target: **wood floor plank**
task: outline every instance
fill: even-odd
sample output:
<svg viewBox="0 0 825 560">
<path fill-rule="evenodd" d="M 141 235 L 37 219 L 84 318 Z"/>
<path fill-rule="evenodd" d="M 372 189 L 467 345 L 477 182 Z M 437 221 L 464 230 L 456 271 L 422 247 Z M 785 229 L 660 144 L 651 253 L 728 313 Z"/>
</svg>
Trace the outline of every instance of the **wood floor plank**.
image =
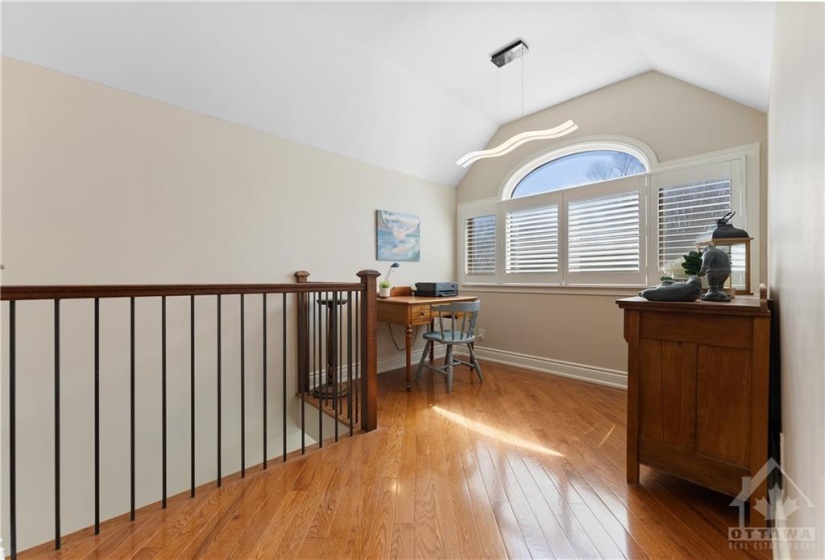
<svg viewBox="0 0 825 560">
<path fill-rule="evenodd" d="M 508 559 L 532 558 L 529 547 L 522 534 L 517 519 L 508 502 L 500 501 L 493 505 L 494 514 L 496 518 L 499 530 L 501 532 Z"/>
<path fill-rule="evenodd" d="M 347 543 L 353 526 L 356 522 L 355 512 L 361 501 L 363 489 L 361 484 L 364 471 L 359 463 L 362 458 L 361 450 L 365 442 L 365 438 L 356 438 L 352 443 L 349 450 L 349 471 L 342 471 L 338 476 L 335 483 L 330 485 L 331 493 L 335 495 L 335 506 L 332 515 L 326 539 L 326 544 L 319 558 L 349 558 L 349 551 L 340 543 Z"/>
<path fill-rule="evenodd" d="M 283 463 L 271 462 L 268 470 L 248 469 L 246 480 L 227 476 L 222 487 L 202 486 L 193 500 L 187 493 L 170 498 L 167 510 L 154 503 L 138 511 L 135 522 L 124 516 L 103 523 L 98 537 L 89 528 L 63 538 L 63 550 L 55 552 L 49 543 L 18 554 L 20 558 L 160 559 L 337 558 L 621 558 L 771 558 L 770 549 L 731 550 L 727 541 L 727 527 L 738 524 L 737 512 L 724 496 L 646 467 L 641 468 L 641 486 L 628 486 L 625 481 L 626 392 L 485 362 L 485 380 L 482 384 L 464 367 L 457 368 L 453 393 L 447 394 L 443 376 L 426 375 L 407 393 L 403 370 L 384 373 L 379 378 L 379 428 L 371 433 L 342 438 Z"/>
<path fill-rule="evenodd" d="M 254 517 L 248 520 L 242 531 L 237 529 L 235 534 L 226 536 L 232 544 L 228 557 L 244 558 L 248 557 L 259 541 L 273 518 L 278 514 L 289 488 L 293 486 L 296 480 L 311 458 L 307 456 L 278 466 L 271 466 L 263 476 L 267 477 L 267 488 L 265 494 L 254 500 L 259 506 Z"/>
<path fill-rule="evenodd" d="M 432 434 L 429 409 L 425 408 L 418 413 L 415 420 L 416 445 L 419 460 L 416 466 L 415 489 L 415 558 L 437 558 L 446 557 L 444 552 L 446 547 L 441 527 L 438 522 L 436 506 L 435 468 L 440 468 L 440 464 L 435 466 L 431 442 Z"/>
<path fill-rule="evenodd" d="M 466 426 L 464 430 L 456 430 L 453 443 L 460 457 L 463 476 L 471 506 L 471 515 L 475 523 L 481 558 L 502 558 L 507 554 L 498 529 L 497 522 L 477 460 L 470 428 Z M 469 419 L 468 413 L 476 399 L 471 397 L 464 396 L 459 402 L 456 412 L 463 418 Z"/>
<path fill-rule="evenodd" d="M 395 523 L 393 527 L 392 541 L 391 544 L 389 558 L 394 559 L 402 559 L 413 558 L 415 554 L 415 525 L 411 523 Z"/>
<path fill-rule="evenodd" d="M 279 514 L 271 520 L 249 556 L 255 558 L 294 557 L 301 545 L 311 523 L 313 514 L 321 500 L 322 493 L 326 490 L 336 468 L 335 457 L 342 454 L 340 443 L 327 449 L 324 457 L 319 453 L 315 456 L 309 457 L 308 463 L 313 466 L 313 482 L 311 486 L 290 490 Z"/>
<path fill-rule="evenodd" d="M 225 512 L 238 506 L 236 499 L 243 491 L 244 485 L 231 482 L 225 483 L 221 487 L 196 502 L 196 506 L 190 515 L 177 518 L 174 522 L 166 524 L 148 540 L 142 544 L 126 542 L 112 553 L 111 558 L 130 558 L 139 553 L 144 549 L 159 549 L 164 551 L 164 555 L 171 557 L 191 557 L 183 555 L 183 551 L 188 549 L 198 538 L 203 532 L 214 526 L 213 519 L 222 517 Z"/>
<path fill-rule="evenodd" d="M 364 528 L 365 534 L 363 538 L 365 557 L 370 558 L 385 558 L 390 555 L 394 518 L 397 478 L 382 477 L 375 483 L 375 491 L 366 505 L 364 523 L 358 525 Z"/>
<path fill-rule="evenodd" d="M 418 460 L 415 431 L 408 428 L 404 430 L 401 444 L 399 468 L 397 483 L 397 489 L 395 519 L 395 524 L 412 524 L 415 520 L 415 501 L 416 465 Z M 415 409 L 413 404 L 415 399 L 409 398 L 403 411 L 405 426 L 413 426 L 415 419 Z"/>
</svg>

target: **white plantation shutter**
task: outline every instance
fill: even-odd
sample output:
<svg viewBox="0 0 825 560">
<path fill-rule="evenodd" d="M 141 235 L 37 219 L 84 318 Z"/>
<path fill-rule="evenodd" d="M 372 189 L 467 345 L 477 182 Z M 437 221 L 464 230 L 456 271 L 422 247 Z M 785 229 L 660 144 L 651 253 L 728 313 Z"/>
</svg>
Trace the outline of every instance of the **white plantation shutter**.
<svg viewBox="0 0 825 560">
<path fill-rule="evenodd" d="M 592 286 L 638 287 L 656 283 L 667 267 L 677 263 L 714 229 L 716 220 L 731 210 L 737 211 L 735 226 L 749 230 L 748 215 L 758 214 L 758 200 L 748 199 L 745 194 L 758 188 L 758 146 L 754 145 L 707 155 L 658 167 L 647 173 L 560 189 L 556 183 L 566 177 L 548 177 L 545 191 L 512 198 L 513 189 L 501 191 L 503 199 L 477 201 L 458 206 L 460 281 L 469 284 Z M 743 255 L 732 255 L 734 282 L 743 282 Z M 536 169 L 525 166 L 526 172 L 518 171 L 516 186 Z M 536 161 L 539 167 L 548 161 L 543 156 Z"/>
<path fill-rule="evenodd" d="M 570 273 L 609 272 L 639 272 L 641 268 L 640 194 L 637 190 L 620 194 L 572 201 L 568 203 L 568 269 Z"/>
<path fill-rule="evenodd" d="M 470 217 L 465 219 L 465 275 L 494 275 L 496 271 L 496 218 L 495 214 Z"/>
<path fill-rule="evenodd" d="M 724 178 L 707 179 L 684 184 L 664 187 L 657 189 L 658 208 L 658 265 L 660 270 L 664 270 L 667 264 L 676 261 L 681 262 L 684 254 L 696 250 L 697 241 L 709 237 L 709 233 L 716 227 L 716 220 L 731 210 L 731 181 L 729 176 Z"/>
<path fill-rule="evenodd" d="M 559 231 L 558 204 L 534 208 L 528 208 L 507 212 L 505 230 L 506 263 L 505 270 L 507 274 L 532 273 L 555 273 L 559 271 Z"/>
</svg>

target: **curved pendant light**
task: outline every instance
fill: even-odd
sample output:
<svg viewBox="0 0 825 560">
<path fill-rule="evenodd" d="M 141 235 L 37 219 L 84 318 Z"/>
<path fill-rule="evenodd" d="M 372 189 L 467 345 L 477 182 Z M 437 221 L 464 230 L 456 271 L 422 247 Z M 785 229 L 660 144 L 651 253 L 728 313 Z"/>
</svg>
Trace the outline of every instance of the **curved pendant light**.
<svg viewBox="0 0 825 560">
<path fill-rule="evenodd" d="M 571 119 L 558 126 L 550 129 L 523 132 L 512 137 L 498 146 L 490 149 L 471 152 L 459 159 L 456 164 L 465 168 L 477 161 L 482 159 L 502 156 L 524 144 L 531 141 L 557 138 L 575 131 L 578 127 Z M 491 61 L 498 69 L 515 60 L 520 59 L 528 52 L 529 48 L 523 41 L 518 40 L 492 55 Z M 524 66 L 522 60 L 522 117 L 524 113 Z"/>
<path fill-rule="evenodd" d="M 560 125 L 550 129 L 523 132 L 512 137 L 498 146 L 490 149 L 471 152 L 459 159 L 456 163 L 460 166 L 465 168 L 477 161 L 485 158 L 498 157 L 506 154 L 527 142 L 538 140 L 557 138 L 575 131 L 578 127 L 571 119 Z"/>
</svg>

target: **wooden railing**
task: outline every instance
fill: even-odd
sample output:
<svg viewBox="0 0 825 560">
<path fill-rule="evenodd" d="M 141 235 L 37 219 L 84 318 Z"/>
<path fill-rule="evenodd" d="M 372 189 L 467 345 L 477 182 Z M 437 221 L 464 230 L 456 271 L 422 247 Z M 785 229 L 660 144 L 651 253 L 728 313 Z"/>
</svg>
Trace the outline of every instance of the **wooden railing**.
<svg viewBox="0 0 825 560">
<path fill-rule="evenodd" d="M 19 507 L 24 500 L 41 498 L 19 494 L 19 444 L 26 449 L 26 470 L 34 470 L 31 457 L 53 457 L 54 547 L 60 549 L 65 504 L 60 498 L 77 487 L 92 486 L 95 534 L 99 533 L 101 518 L 101 453 L 107 451 L 101 444 L 102 421 L 108 437 L 129 440 L 129 512 L 134 521 L 138 503 L 166 502 L 170 491 L 181 491 L 181 478 L 188 478 L 189 495 L 194 497 L 198 483 L 213 481 L 220 487 L 226 462 L 238 466 L 241 478 L 247 474 L 247 447 L 252 445 L 246 424 L 250 420 L 261 437 L 254 442 L 262 470 L 275 456 L 284 461 L 293 450 L 305 452 L 309 444 L 324 446 L 324 425 L 330 422 L 321 409 L 331 407 L 335 420 L 331 429 L 337 441 L 342 423 L 352 433 L 357 429 L 368 431 L 377 428 L 376 271 L 359 271 L 360 283 L 308 282 L 309 272 L 298 272 L 295 284 L 127 285 L 93 286 L 3 286 L 0 298 L 7 303 L 7 363 L 3 364 L 8 390 L 8 501 L 9 523 L 6 541 L 13 559 L 18 551 Z M 138 434 L 142 443 L 159 437 L 160 501 L 137 495 L 138 476 L 152 477 L 138 470 Z M 61 449 L 65 421 L 78 431 L 78 411 L 89 410 L 92 437 L 93 457 L 78 456 L 77 449 Z M 153 434 L 138 423 L 137 394 L 159 382 L 160 403 L 148 403 L 160 411 L 159 433 Z M 214 433 L 215 476 L 204 475 L 202 462 L 198 464 L 200 430 Z M 169 462 L 170 435 L 178 442 L 188 438 L 188 465 Z M 100 402 L 127 401 L 121 391 L 128 391 L 128 403 L 120 418 L 103 418 Z M 88 471 L 65 473 L 61 462 L 67 452 L 73 465 L 88 462 Z M 78 519 L 76 499 L 70 499 L 72 531 L 91 524 Z M 268 428 L 280 422 L 280 451 L 273 456 L 269 445 L 275 436 Z M 116 332 L 128 332 L 128 357 L 118 353 Z M 180 389 L 188 376 L 188 395 L 169 396 L 170 375 Z M 128 367 L 128 388 L 120 386 L 107 371 L 124 370 Z M 37 511 L 36 520 L 26 516 L 24 522 L 46 522 L 40 505 L 27 505 L 26 512 Z M 306 404 L 313 397 L 319 402 L 317 422 L 307 414 Z M 260 319 L 247 319 L 250 299 L 259 304 Z M 27 526 L 27 547 L 45 540 Z M 51 442 L 44 442 L 32 434 L 43 433 L 51 419 Z M 157 378 L 142 372 L 156 367 L 138 367 L 138 361 L 157 365 Z M 203 359 L 204 347 L 214 344 L 214 361 Z M 119 422 L 125 426 L 128 413 L 128 433 L 111 433 Z M 250 412 L 248 396 L 255 391 L 260 399 Z M 44 480 L 26 481 L 30 495 L 33 485 L 47 486 Z M 300 446 L 288 432 L 297 427 L 300 432 Z M 175 471 L 176 488 L 170 488 L 168 472 Z M 24 413 L 21 427 L 20 391 L 24 390 Z M 214 319 L 203 313 L 205 307 L 214 309 Z M 227 454 L 237 449 L 239 456 L 226 461 Z M 34 393 L 46 392 L 51 384 L 51 399 Z M 128 305 L 128 329 L 124 321 L 125 301 Z M 272 343 L 273 333 L 280 336 L 280 345 Z M 257 331 L 251 338 L 246 331 L 250 326 Z M 175 308 L 169 321 L 167 306 Z M 107 497 L 117 491 L 105 487 Z M 215 399 L 205 403 L 202 394 Z M 179 474 L 187 466 L 188 477 Z M 119 459 L 107 457 L 107 464 Z"/>
</svg>

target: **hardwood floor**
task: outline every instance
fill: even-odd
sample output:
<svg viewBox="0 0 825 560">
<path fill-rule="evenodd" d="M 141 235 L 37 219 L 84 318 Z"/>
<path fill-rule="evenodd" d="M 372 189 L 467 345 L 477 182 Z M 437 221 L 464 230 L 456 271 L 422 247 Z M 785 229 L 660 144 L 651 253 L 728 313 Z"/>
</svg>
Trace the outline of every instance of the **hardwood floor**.
<svg viewBox="0 0 825 560">
<path fill-rule="evenodd" d="M 453 393 L 447 395 L 444 377 L 427 375 L 406 394 L 403 369 L 380 375 L 379 430 L 349 438 L 284 463 L 248 470 L 246 481 L 231 477 L 221 488 L 203 487 L 194 500 L 185 495 L 173 498 L 165 511 L 157 504 L 139 511 L 135 523 L 124 517 L 104 523 L 98 536 L 87 530 L 65 537 L 59 553 L 46 544 L 19 556 L 23 558 L 569 558 L 675 558 L 770 558 L 769 550 L 730 550 L 726 529 L 739 523 L 729 498 L 642 466 L 641 487 L 628 487 L 625 482 L 625 392 L 484 362 L 485 383 L 479 383 L 466 368 L 457 368 Z"/>
</svg>

